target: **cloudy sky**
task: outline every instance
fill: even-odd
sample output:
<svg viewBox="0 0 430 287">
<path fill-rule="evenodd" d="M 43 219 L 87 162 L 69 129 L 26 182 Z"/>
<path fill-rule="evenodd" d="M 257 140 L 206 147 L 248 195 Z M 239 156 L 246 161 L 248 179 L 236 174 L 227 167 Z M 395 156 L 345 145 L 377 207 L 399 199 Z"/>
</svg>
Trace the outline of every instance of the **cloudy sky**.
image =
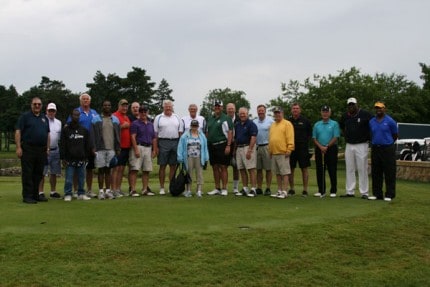
<svg viewBox="0 0 430 287">
<path fill-rule="evenodd" d="M 178 114 L 185 114 L 189 103 L 201 104 L 209 90 L 227 87 L 245 92 L 252 105 L 252 112 L 259 103 L 266 103 L 280 94 L 280 83 L 292 80 L 302 80 L 315 74 L 325 75 L 355 66 L 365 73 L 373 74 L 378 72 L 404 74 L 409 79 L 421 85 L 419 61 L 430 64 L 430 37 L 428 36 L 430 1 L 424 0 L 201 0 L 0 0 L 0 85 L 9 86 L 13 83 L 20 93 L 39 83 L 42 75 L 54 80 L 61 80 L 72 92 L 84 92 L 98 69 L 104 74 L 113 73 L 123 77 L 135 66 L 143 68 L 157 85 L 163 77 L 169 82 L 176 100 L 175 109 Z"/>
</svg>

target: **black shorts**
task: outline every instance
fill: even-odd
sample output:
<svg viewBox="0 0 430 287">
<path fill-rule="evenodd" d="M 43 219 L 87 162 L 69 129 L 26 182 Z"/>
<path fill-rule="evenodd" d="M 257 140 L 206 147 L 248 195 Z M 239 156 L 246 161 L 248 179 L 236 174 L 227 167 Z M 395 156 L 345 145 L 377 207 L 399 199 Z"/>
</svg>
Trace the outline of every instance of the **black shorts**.
<svg viewBox="0 0 430 287">
<path fill-rule="evenodd" d="M 311 155 L 309 152 L 308 144 L 306 143 L 304 144 L 299 144 L 295 145 L 295 150 L 291 153 L 290 158 L 290 167 L 292 168 L 296 168 L 298 161 L 300 169 L 301 168 L 305 168 L 310 167 L 311 163 L 310 162 Z"/>
<path fill-rule="evenodd" d="M 117 158 L 118 160 L 117 166 L 126 166 L 129 160 L 129 156 L 130 150 L 129 148 L 121 148 L 120 154 L 119 154 Z"/>
<path fill-rule="evenodd" d="M 95 168 L 95 155 L 93 155 L 91 154 L 88 159 L 88 163 L 86 167 L 87 170 L 91 170 Z"/>
<path fill-rule="evenodd" d="M 212 145 L 211 143 L 208 148 L 209 150 L 210 165 L 224 165 L 228 166 L 230 164 L 231 156 L 229 155 L 225 155 L 225 151 L 227 144 L 227 142 L 220 144 Z"/>
</svg>

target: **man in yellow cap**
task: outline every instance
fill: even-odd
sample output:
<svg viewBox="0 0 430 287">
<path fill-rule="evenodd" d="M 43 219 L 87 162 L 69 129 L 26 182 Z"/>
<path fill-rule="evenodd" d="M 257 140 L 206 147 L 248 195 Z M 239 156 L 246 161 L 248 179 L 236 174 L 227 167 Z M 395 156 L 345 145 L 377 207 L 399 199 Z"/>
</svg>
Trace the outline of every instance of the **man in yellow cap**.
<svg viewBox="0 0 430 287">
<path fill-rule="evenodd" d="M 398 136 L 398 131 L 397 124 L 390 116 L 385 113 L 385 104 L 381 102 L 377 102 L 374 104 L 375 112 L 375 117 L 371 119 L 369 123 L 371 134 L 371 141 L 372 145 L 371 154 L 372 190 L 373 194 L 369 199 L 373 200 L 377 199 L 381 200 L 390 201 L 395 198 L 396 178 L 396 167 L 395 148 L 394 143 Z M 384 178 L 386 187 L 385 197 L 382 189 Z"/>
</svg>

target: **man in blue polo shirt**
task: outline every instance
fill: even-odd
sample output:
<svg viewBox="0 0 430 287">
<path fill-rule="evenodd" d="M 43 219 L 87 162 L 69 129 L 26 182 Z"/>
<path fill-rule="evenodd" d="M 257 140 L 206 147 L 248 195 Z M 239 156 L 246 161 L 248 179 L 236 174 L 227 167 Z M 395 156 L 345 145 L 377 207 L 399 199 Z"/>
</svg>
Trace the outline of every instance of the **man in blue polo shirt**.
<svg viewBox="0 0 430 287">
<path fill-rule="evenodd" d="M 318 192 L 313 195 L 317 197 L 325 197 L 326 193 L 325 168 L 327 169 L 329 174 L 331 186 L 330 191 L 330 197 L 336 197 L 337 189 L 337 172 L 338 152 L 338 148 L 337 144 L 340 133 L 339 124 L 330 118 L 331 114 L 331 110 L 329 106 L 325 105 L 321 109 L 321 120 L 316 123 L 313 128 L 312 136 L 315 146 L 315 158 L 317 173 Z"/>
<path fill-rule="evenodd" d="M 396 163 L 394 142 L 395 142 L 398 136 L 398 132 L 397 123 L 389 116 L 385 112 L 385 104 L 381 102 L 376 102 L 374 106 L 375 110 L 375 117 L 371 119 L 369 123 L 371 134 L 371 141 L 372 145 L 371 152 L 372 191 L 374 195 L 369 197 L 370 201 L 377 199 L 381 200 L 390 201 L 395 198 L 396 192 Z M 382 191 L 384 176 L 385 178 L 386 192 L 384 198 L 383 189 Z"/>
<path fill-rule="evenodd" d="M 266 106 L 262 104 L 257 106 L 257 110 L 258 118 L 254 119 L 254 123 L 257 125 L 258 132 L 256 140 L 257 148 L 257 166 L 256 164 L 257 172 L 257 194 L 262 194 L 263 174 L 263 170 L 265 170 L 266 187 L 264 195 L 268 196 L 272 194 L 270 188 L 272 180 L 271 164 L 271 160 L 268 148 L 269 138 L 269 133 L 270 127 L 274 121 L 271 117 L 266 117 Z"/>
<path fill-rule="evenodd" d="M 248 118 L 248 109 L 242 106 L 239 110 L 240 123 L 235 126 L 235 147 L 236 149 L 235 154 L 237 167 L 240 173 L 243 187 L 241 193 L 236 193 L 236 195 L 245 195 L 250 197 L 254 197 L 257 195 L 256 188 L 256 139 L 258 132 L 257 127 L 253 121 Z M 251 184 L 251 189 L 248 188 L 248 172 Z"/>
<path fill-rule="evenodd" d="M 20 116 L 16 128 L 15 136 L 16 148 L 16 155 L 21 159 L 22 173 L 22 190 L 23 202 L 31 204 L 37 203 L 39 201 L 47 201 L 46 197 L 43 194 L 39 195 L 38 189 L 42 178 L 45 163 L 50 151 L 50 132 L 48 120 L 42 112 L 42 103 L 40 98 L 34 97 L 31 102 L 31 111 L 27 112 Z"/>
</svg>

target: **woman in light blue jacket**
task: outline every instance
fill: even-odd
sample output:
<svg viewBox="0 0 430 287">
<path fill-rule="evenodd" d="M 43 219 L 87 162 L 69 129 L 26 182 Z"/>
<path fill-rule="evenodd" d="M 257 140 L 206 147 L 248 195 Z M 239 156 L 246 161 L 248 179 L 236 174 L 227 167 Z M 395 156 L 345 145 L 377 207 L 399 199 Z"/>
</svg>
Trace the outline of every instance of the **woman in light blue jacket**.
<svg viewBox="0 0 430 287">
<path fill-rule="evenodd" d="M 192 120 L 190 126 L 190 130 L 184 133 L 180 138 L 177 150 L 177 160 L 179 164 L 183 163 L 192 178 L 192 171 L 195 170 L 195 176 L 197 180 L 197 196 L 202 197 L 203 174 L 203 168 L 209 160 L 209 156 L 206 136 L 202 132 L 198 130 L 199 126 L 199 122 L 196 120 Z M 188 197 L 192 197 L 191 188 L 191 183 L 186 185 L 186 190 L 184 196 Z"/>
</svg>

